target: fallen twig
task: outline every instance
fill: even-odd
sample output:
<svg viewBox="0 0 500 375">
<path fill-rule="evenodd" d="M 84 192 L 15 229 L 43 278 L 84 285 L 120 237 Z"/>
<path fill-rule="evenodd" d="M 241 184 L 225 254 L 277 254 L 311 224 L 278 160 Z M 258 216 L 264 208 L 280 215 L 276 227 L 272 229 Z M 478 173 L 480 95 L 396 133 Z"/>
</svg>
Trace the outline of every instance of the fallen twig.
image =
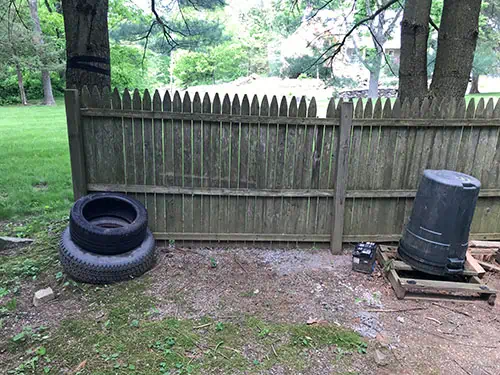
<svg viewBox="0 0 500 375">
<path fill-rule="evenodd" d="M 235 254 L 234 256 L 234 260 L 242 270 L 246 273 L 248 273 L 248 272 L 238 260 L 237 259 Z"/>
<path fill-rule="evenodd" d="M 444 305 L 442 305 L 436 302 L 433 302 L 432 304 L 448 310 L 451 311 L 464 315 L 468 317 L 472 318 L 472 317 L 469 313 L 452 308 Z"/>
<path fill-rule="evenodd" d="M 275 349 L 273 344 L 271 344 L 272 349 L 275 356 L 278 357 L 278 355 Z"/>
<path fill-rule="evenodd" d="M 208 323 L 201 325 L 193 327 L 193 329 L 199 329 L 207 327 L 211 325 L 213 323 L 209 322 L 211 323 Z"/>
<path fill-rule="evenodd" d="M 224 349 L 229 350 L 235 352 L 239 354 L 240 354 L 242 353 L 238 350 L 230 347 L 224 346 L 221 347 Z"/>
<path fill-rule="evenodd" d="M 370 312 L 389 313 L 396 312 L 415 311 L 420 310 L 424 310 L 428 308 L 426 307 L 413 307 L 415 308 L 396 309 L 369 309 L 365 311 Z"/>
<path fill-rule="evenodd" d="M 438 320 L 434 318 L 430 317 L 425 317 L 425 318 L 434 322 L 440 325 L 443 325 L 441 324 L 443 323 Z"/>
<path fill-rule="evenodd" d="M 461 365 L 460 364 L 459 362 L 454 359 L 452 359 L 455 364 L 459 367 L 466 373 L 469 375 L 473 375 Z"/>
</svg>

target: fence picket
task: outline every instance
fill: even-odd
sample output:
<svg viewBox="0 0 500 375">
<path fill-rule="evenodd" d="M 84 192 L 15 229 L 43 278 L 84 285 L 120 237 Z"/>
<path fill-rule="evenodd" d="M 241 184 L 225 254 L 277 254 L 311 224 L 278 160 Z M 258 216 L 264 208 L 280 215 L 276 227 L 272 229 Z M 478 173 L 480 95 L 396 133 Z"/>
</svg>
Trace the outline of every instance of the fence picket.
<svg viewBox="0 0 500 375">
<path fill-rule="evenodd" d="M 153 185 L 164 185 L 163 182 L 165 167 L 165 160 L 163 152 L 164 150 L 163 143 L 164 139 L 163 128 L 163 121 L 160 119 L 155 119 L 153 122 Z M 165 205 L 165 194 L 154 193 L 155 220 L 155 227 L 158 232 L 166 231 L 166 221 L 167 219 Z M 155 112 L 162 112 L 162 101 L 158 90 L 154 91 L 152 103 L 152 110 Z"/>
<path fill-rule="evenodd" d="M 498 99 L 493 112 L 493 118 L 500 118 L 500 98 Z"/>
<path fill-rule="evenodd" d="M 238 175 L 237 179 L 238 183 L 238 188 L 245 189 L 249 188 L 248 179 L 248 171 L 250 159 L 249 149 L 250 151 L 250 132 L 249 123 L 240 123 L 239 144 L 239 154 Z M 238 215 L 239 219 L 242 224 L 238 229 L 239 232 L 248 233 L 253 221 L 251 215 L 251 210 L 249 212 L 250 204 L 253 204 L 253 200 L 248 197 L 240 197 L 238 204 Z M 250 115 L 250 103 L 247 95 L 244 95 L 241 104 L 241 114 L 245 116 Z"/>
<path fill-rule="evenodd" d="M 197 120 L 192 122 L 192 131 L 191 142 L 192 146 L 191 150 L 192 160 L 192 187 L 199 187 L 203 186 L 204 171 L 203 164 L 204 153 L 203 142 L 203 123 Z M 193 232 L 201 233 L 206 231 L 205 222 L 205 218 L 209 213 L 205 211 L 205 200 L 208 201 L 208 197 L 206 198 L 202 196 L 192 196 L 191 199 L 193 207 Z M 202 113 L 202 105 L 200 96 L 198 92 L 196 92 L 193 98 L 192 107 L 192 113 Z"/>
<path fill-rule="evenodd" d="M 215 122 L 211 124 L 211 139 L 212 157 L 213 179 L 210 187 L 222 187 L 221 175 L 222 171 L 221 167 L 222 165 L 222 122 L 217 123 Z M 223 199 L 220 195 L 216 197 L 212 197 L 211 204 L 211 212 L 215 215 L 213 220 L 210 221 L 210 233 L 219 233 L 222 231 L 221 226 L 221 215 L 222 213 L 220 203 Z M 212 107 L 212 113 L 216 114 L 220 114 L 222 109 L 220 98 L 218 93 L 216 93 L 213 100 Z"/>
<path fill-rule="evenodd" d="M 261 127 L 260 123 L 250 123 L 249 144 L 249 157 L 247 177 L 248 187 L 255 189 L 257 188 L 257 176 L 259 167 L 258 164 L 260 141 L 260 131 Z M 257 215 L 258 209 L 258 200 L 256 196 L 252 199 L 247 199 L 247 213 L 249 213 L 249 220 L 251 217 L 251 222 L 247 219 L 247 231 L 253 233 L 258 233 L 258 223 L 261 217 Z M 259 116 L 260 110 L 259 102 L 257 96 L 254 94 L 250 109 L 250 114 L 253 116 Z"/>
</svg>

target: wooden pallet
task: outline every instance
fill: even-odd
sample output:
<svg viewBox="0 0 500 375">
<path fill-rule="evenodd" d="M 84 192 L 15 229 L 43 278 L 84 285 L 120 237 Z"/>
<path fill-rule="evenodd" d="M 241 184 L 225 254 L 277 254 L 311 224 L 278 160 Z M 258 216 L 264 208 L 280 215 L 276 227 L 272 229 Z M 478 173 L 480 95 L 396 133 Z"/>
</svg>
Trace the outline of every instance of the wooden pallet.
<svg viewBox="0 0 500 375">
<path fill-rule="evenodd" d="M 494 305 L 497 291 L 482 283 L 478 276 L 478 272 L 472 268 L 468 262 L 466 262 L 465 271 L 457 282 L 458 276 L 452 281 L 437 277 L 414 270 L 411 266 L 398 258 L 396 247 L 380 245 L 377 251 L 377 259 L 383 270 L 386 277 L 390 282 L 398 299 L 450 300 L 462 302 L 467 302 L 479 300 L 487 300 L 490 305 Z"/>
</svg>

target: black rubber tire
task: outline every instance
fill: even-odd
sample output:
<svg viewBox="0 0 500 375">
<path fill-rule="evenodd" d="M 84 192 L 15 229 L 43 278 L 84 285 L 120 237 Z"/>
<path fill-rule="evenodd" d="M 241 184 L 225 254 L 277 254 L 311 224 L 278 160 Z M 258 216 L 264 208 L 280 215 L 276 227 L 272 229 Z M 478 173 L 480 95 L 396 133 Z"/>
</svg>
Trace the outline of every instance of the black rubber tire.
<svg viewBox="0 0 500 375">
<path fill-rule="evenodd" d="M 71 238 L 69 228 L 66 228 L 61 237 L 59 252 L 60 261 L 66 273 L 75 280 L 81 282 L 95 284 L 108 284 L 131 279 L 140 276 L 153 267 L 156 259 L 155 248 L 155 241 L 151 232 L 147 230 L 146 237 L 139 247 L 123 254 L 115 255 L 105 255 L 95 254 L 87 251 L 78 246 Z"/>
<path fill-rule="evenodd" d="M 72 240 L 80 247 L 96 254 L 109 255 L 115 255 L 125 253 L 137 247 L 142 243 L 146 236 L 147 224 L 147 212 L 145 208 L 140 202 L 125 195 L 113 193 L 95 193 L 83 197 L 76 201 L 70 212 L 70 232 Z"/>
</svg>

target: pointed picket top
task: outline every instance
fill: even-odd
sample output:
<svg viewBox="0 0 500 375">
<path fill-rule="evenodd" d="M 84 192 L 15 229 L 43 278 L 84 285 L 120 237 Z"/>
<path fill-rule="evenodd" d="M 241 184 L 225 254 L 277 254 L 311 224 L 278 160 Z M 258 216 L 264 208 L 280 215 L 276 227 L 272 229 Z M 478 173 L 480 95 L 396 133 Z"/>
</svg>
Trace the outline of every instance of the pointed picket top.
<svg viewBox="0 0 500 375">
<path fill-rule="evenodd" d="M 120 96 L 120 94 L 117 88 L 116 87 L 113 91 L 111 99 L 111 105 L 113 109 L 117 110 L 121 110 L 122 108 L 122 104 Z"/>
<path fill-rule="evenodd" d="M 100 107 L 102 108 L 106 108 L 110 109 L 111 107 L 111 92 L 109 88 L 110 87 L 105 86 L 102 91 L 101 102 Z"/>
<path fill-rule="evenodd" d="M 243 97 L 241 104 L 241 114 L 244 115 L 249 115 L 250 113 L 250 105 L 249 100 L 247 95 L 245 94 Z"/>
<path fill-rule="evenodd" d="M 481 97 L 479 101 L 476 109 L 475 116 L 477 118 L 484 118 L 484 114 L 485 104 L 484 98 Z"/>
<path fill-rule="evenodd" d="M 145 89 L 143 97 L 143 110 L 147 111 L 151 111 L 152 107 L 152 102 L 150 94 L 148 90 L 149 89 Z"/>
<path fill-rule="evenodd" d="M 436 98 L 432 100 L 431 105 L 429 111 L 431 119 L 432 118 L 438 118 L 440 114 L 440 99 Z"/>
<path fill-rule="evenodd" d="M 307 111 L 307 105 L 305 96 L 302 96 L 300 102 L 299 101 L 298 113 L 298 117 L 306 117 Z"/>
<path fill-rule="evenodd" d="M 334 118 L 335 114 L 335 100 L 332 96 L 329 101 L 327 107 L 326 114 L 326 118 Z"/>
<path fill-rule="evenodd" d="M 162 108 L 164 112 L 171 112 L 172 110 L 172 100 L 169 91 L 166 91 L 162 102 Z"/>
<path fill-rule="evenodd" d="M 89 90 L 87 86 L 85 85 L 84 85 L 81 91 L 81 103 L 83 108 L 88 108 L 90 105 L 90 99 L 91 95 Z"/>
<path fill-rule="evenodd" d="M 474 118 L 475 112 L 475 102 L 473 97 L 472 99 L 470 99 L 466 110 L 465 117 L 468 118 Z"/>
<path fill-rule="evenodd" d="M 132 101 L 132 105 L 133 109 L 138 110 L 142 110 L 142 103 L 140 94 L 138 89 L 135 89 L 133 93 Z"/>
<path fill-rule="evenodd" d="M 362 98 L 358 98 L 356 102 L 356 103 L 354 111 L 354 118 L 359 119 L 363 118 L 363 100 Z"/>
<path fill-rule="evenodd" d="M 500 97 L 497 101 L 497 102 L 493 111 L 493 118 L 500 118 Z"/>
<path fill-rule="evenodd" d="M 326 115 L 327 118 L 333 118 L 335 115 L 335 100 L 332 96 L 332 98 L 330 98 L 327 108 Z"/>
<path fill-rule="evenodd" d="M 395 118 L 401 118 L 401 102 L 399 98 L 397 98 L 394 103 L 392 110 L 392 117 Z"/>
<path fill-rule="evenodd" d="M 258 99 L 257 95 L 254 95 L 252 99 L 251 108 L 251 115 L 259 115 L 260 108 Z"/>
<path fill-rule="evenodd" d="M 342 105 L 344 101 L 343 98 L 340 98 L 335 110 L 335 118 L 340 118 L 341 116 L 341 111 Z"/>
<path fill-rule="evenodd" d="M 182 102 L 182 112 L 187 113 L 191 113 L 192 111 L 192 104 L 190 96 L 188 91 L 187 90 L 184 94 L 184 96 Z"/>
<path fill-rule="evenodd" d="M 287 117 L 288 113 L 288 107 L 287 100 L 285 96 L 283 96 L 280 103 L 279 110 L 279 116 L 283 117 Z"/>
<path fill-rule="evenodd" d="M 100 92 L 96 85 L 94 85 L 91 91 L 90 102 L 91 107 L 94 108 L 100 108 L 101 106 L 101 97 Z"/>
<path fill-rule="evenodd" d="M 174 97 L 172 103 L 172 112 L 181 112 L 182 110 L 182 99 L 181 99 L 179 91 L 177 91 L 174 93 Z"/>
<path fill-rule="evenodd" d="M 212 106 L 210 98 L 211 97 L 207 94 L 209 93 L 205 93 L 203 97 L 202 106 L 202 112 L 205 113 L 211 113 L 212 111 Z"/>
<path fill-rule="evenodd" d="M 374 108 L 373 114 L 373 118 L 381 118 L 382 116 L 382 105 L 381 98 L 378 98 L 375 103 Z"/>
<path fill-rule="evenodd" d="M 235 95 L 232 102 L 231 111 L 232 114 L 239 115 L 241 114 L 241 107 L 239 98 L 237 94 L 235 94 Z"/>
<path fill-rule="evenodd" d="M 458 102 L 456 108 L 453 118 L 462 119 L 465 117 L 466 107 L 466 102 L 464 97 L 462 97 Z"/>
<path fill-rule="evenodd" d="M 431 103 L 429 98 L 427 97 L 425 97 L 420 108 L 420 117 L 423 118 L 429 118 L 430 116 L 430 109 Z"/>
<path fill-rule="evenodd" d="M 269 116 L 269 104 L 268 100 L 267 95 L 264 95 L 261 106 L 260 111 L 261 116 Z"/>
<path fill-rule="evenodd" d="M 490 98 L 487 103 L 484 112 L 484 118 L 491 119 L 489 118 L 493 118 L 494 103 L 493 98 Z"/>
<path fill-rule="evenodd" d="M 242 114 L 247 115 L 249 115 L 250 111 L 250 105 L 249 100 L 247 95 L 245 94 L 243 97 L 241 105 L 241 110 Z"/>
<path fill-rule="evenodd" d="M 391 101 L 388 97 L 387 99 L 386 97 L 383 109 L 383 118 L 391 118 L 392 116 L 392 110 Z"/>
<path fill-rule="evenodd" d="M 128 110 L 132 109 L 132 99 L 129 90 L 126 88 L 125 87 L 123 94 L 123 108 L 124 110 Z"/>
<path fill-rule="evenodd" d="M 162 104 L 161 97 L 158 90 L 155 90 L 154 94 L 153 95 L 153 111 L 162 111 Z"/>
<path fill-rule="evenodd" d="M 307 117 L 316 117 L 317 111 L 317 109 L 315 97 L 312 97 L 311 101 L 310 101 L 308 110 L 307 115 Z"/>
<path fill-rule="evenodd" d="M 221 103 L 220 98 L 218 93 L 216 93 L 213 100 L 212 113 L 219 114 L 221 113 Z"/>
<path fill-rule="evenodd" d="M 192 109 L 193 113 L 201 113 L 201 100 L 200 96 L 198 92 L 196 92 L 193 99 Z"/>
<path fill-rule="evenodd" d="M 288 117 L 297 117 L 298 113 L 297 100 L 295 96 L 293 96 L 290 102 L 289 111 Z M 327 116 L 328 118 L 328 113 Z"/>
<path fill-rule="evenodd" d="M 273 95 L 270 106 L 270 116 L 277 116 L 278 114 L 278 104 L 277 97 L 274 95 Z"/>
<path fill-rule="evenodd" d="M 401 118 L 410 118 L 411 116 L 412 111 L 411 110 L 411 103 L 409 98 L 407 97 L 406 97 L 403 102 L 401 106 Z"/>
<path fill-rule="evenodd" d="M 363 116 L 363 118 L 367 118 L 368 119 L 372 118 L 373 114 L 373 107 L 372 98 L 368 98 L 367 102 L 366 102 L 364 111 Z"/>
<path fill-rule="evenodd" d="M 222 113 L 226 114 L 230 114 L 231 112 L 231 102 L 228 94 L 226 93 L 224 96 L 222 104 Z"/>
</svg>

